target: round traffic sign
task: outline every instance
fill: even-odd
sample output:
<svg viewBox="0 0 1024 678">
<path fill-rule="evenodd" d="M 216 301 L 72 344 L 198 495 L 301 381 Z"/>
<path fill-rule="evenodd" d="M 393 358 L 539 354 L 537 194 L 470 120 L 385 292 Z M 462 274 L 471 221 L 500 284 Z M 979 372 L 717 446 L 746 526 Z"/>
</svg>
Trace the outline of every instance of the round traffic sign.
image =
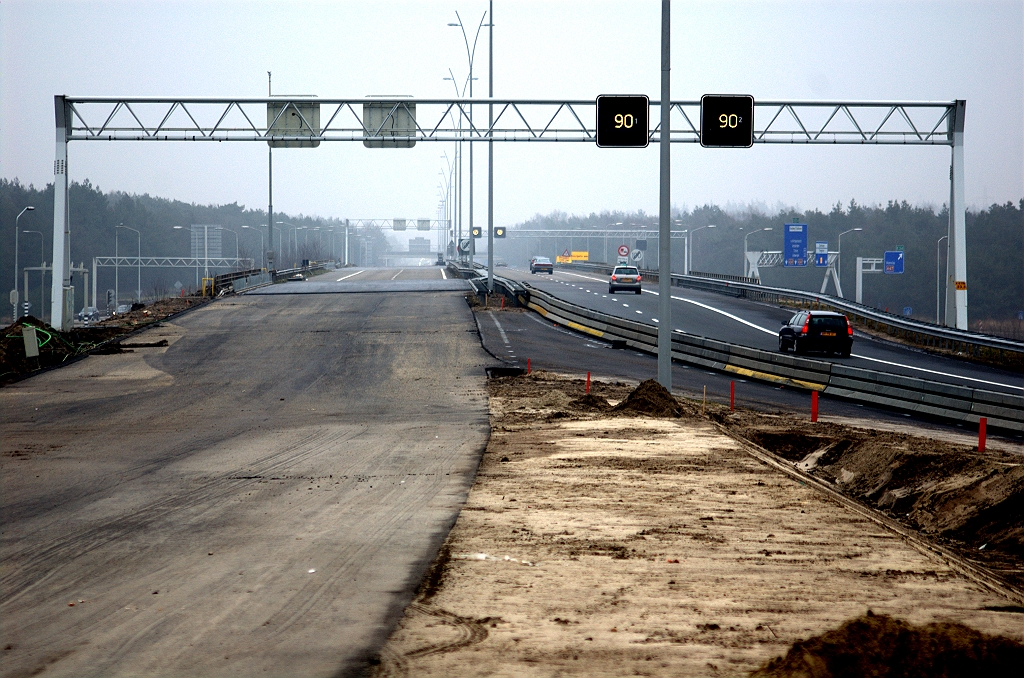
<svg viewBox="0 0 1024 678">
<path fill-rule="evenodd" d="M 642 250 L 634 250 L 630 255 L 632 260 L 638 262 L 642 260 L 644 254 Z"/>
<path fill-rule="evenodd" d="M 625 257 L 629 256 L 630 248 L 626 245 L 620 245 L 618 248 L 618 256 Z"/>
</svg>

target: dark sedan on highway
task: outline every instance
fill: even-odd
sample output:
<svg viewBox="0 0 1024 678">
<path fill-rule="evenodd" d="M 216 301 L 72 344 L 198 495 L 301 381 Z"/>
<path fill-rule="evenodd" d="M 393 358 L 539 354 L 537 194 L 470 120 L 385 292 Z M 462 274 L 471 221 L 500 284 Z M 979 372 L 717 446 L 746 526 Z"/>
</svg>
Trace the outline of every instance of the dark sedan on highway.
<svg viewBox="0 0 1024 678">
<path fill-rule="evenodd" d="M 846 316 L 840 313 L 827 311 L 801 311 L 782 323 L 782 327 L 779 332 L 779 351 L 785 352 L 791 349 L 800 355 L 813 351 L 829 353 L 837 353 L 844 357 L 850 357 L 853 340 L 853 330 Z"/>
</svg>

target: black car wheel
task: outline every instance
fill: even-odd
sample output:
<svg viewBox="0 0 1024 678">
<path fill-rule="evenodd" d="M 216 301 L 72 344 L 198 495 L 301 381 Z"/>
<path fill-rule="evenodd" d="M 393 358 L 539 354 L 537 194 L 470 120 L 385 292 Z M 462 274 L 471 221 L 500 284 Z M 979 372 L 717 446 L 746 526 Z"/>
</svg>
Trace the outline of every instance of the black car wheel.
<svg viewBox="0 0 1024 678">
<path fill-rule="evenodd" d="M 845 358 L 849 358 L 851 355 L 851 350 L 853 349 L 845 349 L 840 352 L 841 357 Z"/>
<path fill-rule="evenodd" d="M 642 294 L 642 290 L 640 289 L 638 289 L 634 292 L 638 295 Z"/>
<path fill-rule="evenodd" d="M 608 293 L 610 294 L 614 294 L 615 292 L 615 288 L 609 287 L 609 289 Z"/>
<path fill-rule="evenodd" d="M 795 339 L 793 343 L 793 348 L 795 353 L 799 355 L 807 354 L 806 345 L 798 339 Z"/>
<path fill-rule="evenodd" d="M 779 336 L 779 351 L 784 353 L 788 352 L 788 348 L 783 338 Z"/>
</svg>

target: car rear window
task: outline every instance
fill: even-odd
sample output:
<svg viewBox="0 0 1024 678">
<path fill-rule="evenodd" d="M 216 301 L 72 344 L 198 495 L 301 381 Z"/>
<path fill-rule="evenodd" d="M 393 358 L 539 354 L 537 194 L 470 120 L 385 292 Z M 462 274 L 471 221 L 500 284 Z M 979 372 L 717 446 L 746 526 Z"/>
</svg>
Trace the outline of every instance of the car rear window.
<svg viewBox="0 0 1024 678">
<path fill-rule="evenodd" d="M 551 263 L 549 259 L 544 257 L 538 257 L 533 261 L 537 264 L 540 264 Z"/>
<path fill-rule="evenodd" d="M 633 267 L 616 267 L 613 272 L 613 274 L 618 275 L 638 275 L 638 270 Z"/>
<path fill-rule="evenodd" d="M 810 324 L 815 327 L 821 328 L 840 329 L 845 329 L 847 325 L 846 317 L 836 316 L 822 316 L 816 317 L 812 316 Z"/>
</svg>

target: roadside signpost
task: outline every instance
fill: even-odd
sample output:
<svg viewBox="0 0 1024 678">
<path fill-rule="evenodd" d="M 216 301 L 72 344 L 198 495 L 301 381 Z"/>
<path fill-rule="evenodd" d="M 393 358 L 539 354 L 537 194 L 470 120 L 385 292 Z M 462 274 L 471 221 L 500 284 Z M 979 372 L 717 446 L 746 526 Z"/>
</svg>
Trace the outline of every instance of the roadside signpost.
<svg viewBox="0 0 1024 678">
<path fill-rule="evenodd" d="M 828 267 L 828 241 L 815 241 L 815 260 L 814 262 L 816 267 Z"/>
<path fill-rule="evenodd" d="M 784 267 L 806 267 L 807 261 L 808 225 L 804 224 L 790 223 L 784 225 L 784 240 L 783 263 Z"/>
<path fill-rule="evenodd" d="M 638 263 L 642 261 L 645 253 L 641 250 L 633 250 L 630 256 L 633 261 Z"/>
<path fill-rule="evenodd" d="M 630 253 L 630 249 L 628 245 L 620 245 L 618 248 L 618 255 L 621 257 L 628 257 Z"/>
<path fill-rule="evenodd" d="M 904 274 L 904 251 L 885 251 L 883 261 L 883 272 L 886 274 Z"/>
</svg>

